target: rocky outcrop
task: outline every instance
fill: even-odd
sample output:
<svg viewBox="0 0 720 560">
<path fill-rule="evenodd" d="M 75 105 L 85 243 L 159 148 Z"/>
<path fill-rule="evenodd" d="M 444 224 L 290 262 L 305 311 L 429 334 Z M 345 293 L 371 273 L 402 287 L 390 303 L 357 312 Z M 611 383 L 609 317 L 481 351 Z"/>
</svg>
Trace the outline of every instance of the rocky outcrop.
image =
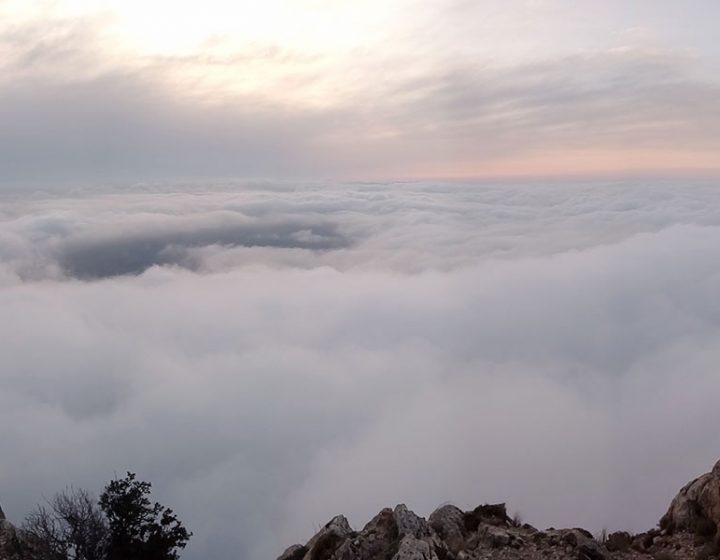
<svg viewBox="0 0 720 560">
<path fill-rule="evenodd" d="M 16 529 L 6 518 L 1 507 L 0 510 L 0 560 L 15 560 L 19 559 L 20 551 L 20 545 Z"/>
<path fill-rule="evenodd" d="M 681 489 L 657 528 L 638 534 L 620 531 L 596 538 L 589 532 L 579 528 L 538 530 L 531 526 L 514 521 L 507 514 L 505 504 L 486 504 L 465 512 L 452 505 L 444 505 L 436 510 L 425 520 L 401 504 L 392 509 L 383 509 L 359 532 L 354 532 L 344 516 L 335 517 L 304 545 L 295 545 L 287 549 L 277 560 L 720 560 L 720 461 L 712 471 L 694 480 Z"/>
<path fill-rule="evenodd" d="M 464 514 L 462 510 L 452 505 L 446 505 L 439 508 L 432 513 L 429 518 L 429 525 L 435 533 L 445 544 L 447 548 L 452 555 L 456 555 L 465 548 L 465 541 L 467 537 L 464 522 Z"/>
<path fill-rule="evenodd" d="M 278 559 L 279 560 L 302 560 L 307 552 L 307 547 L 302 545 L 295 545 L 288 547 Z"/>
<path fill-rule="evenodd" d="M 452 505 L 442 506 L 432 513 L 427 521 L 401 504 L 392 509 L 386 508 L 379 513 L 358 534 L 351 531 L 344 518 L 335 518 L 305 545 L 296 545 L 287 549 L 277 560 L 483 560 L 491 558 L 517 559 L 526 558 L 550 558 L 574 560 L 610 560 L 611 556 L 606 547 L 594 539 L 591 534 L 580 529 L 538 531 L 530 525 L 517 525 L 509 518 L 504 504 L 482 505 L 466 513 Z"/>
<path fill-rule="evenodd" d="M 334 560 L 370 560 L 374 558 L 380 558 L 395 547 L 398 539 L 398 531 L 391 510 L 387 507 L 380 512 L 365 526 L 361 532 L 348 539 L 338 547 Z"/>
<path fill-rule="evenodd" d="M 324 526 L 305 546 L 306 550 L 302 560 L 328 560 L 333 557 L 340 545 L 347 541 L 347 539 L 354 534 L 347 520 L 344 516 L 340 515 L 335 517 Z"/>
<path fill-rule="evenodd" d="M 682 488 L 673 500 L 666 514 L 661 518 L 660 525 L 661 529 L 669 533 L 680 531 L 690 532 L 701 536 L 714 537 L 720 527 L 720 461 L 718 461 L 710 472 L 695 479 Z"/>
</svg>

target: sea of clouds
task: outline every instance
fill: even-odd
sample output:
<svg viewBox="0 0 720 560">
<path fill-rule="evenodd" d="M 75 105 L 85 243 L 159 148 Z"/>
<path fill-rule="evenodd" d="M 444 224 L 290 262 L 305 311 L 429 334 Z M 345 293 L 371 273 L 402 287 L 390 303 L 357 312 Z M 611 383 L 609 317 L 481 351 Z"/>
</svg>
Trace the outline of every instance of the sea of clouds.
<svg viewBox="0 0 720 560">
<path fill-rule="evenodd" d="M 0 504 L 16 523 L 38 502 L 69 484 L 99 491 L 107 480 L 130 469 L 153 483 L 157 499 L 172 507 L 195 534 L 184 556 L 189 559 L 273 559 L 288 545 L 305 540 L 335 513 L 345 513 L 357 529 L 382 507 L 403 502 L 423 516 L 445 501 L 464 507 L 501 500 L 533 525 L 642 530 L 654 525 L 681 484 L 711 467 L 720 454 L 720 185 L 699 182 L 569 183 L 557 184 L 318 184 L 256 183 L 4 192 L 0 200 Z"/>
</svg>

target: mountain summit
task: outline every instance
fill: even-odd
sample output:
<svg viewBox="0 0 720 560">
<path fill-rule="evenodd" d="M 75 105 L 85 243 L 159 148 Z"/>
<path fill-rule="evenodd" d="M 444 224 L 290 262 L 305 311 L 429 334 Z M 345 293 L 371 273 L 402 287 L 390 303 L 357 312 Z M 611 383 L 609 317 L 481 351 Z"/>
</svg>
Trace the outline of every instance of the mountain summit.
<svg viewBox="0 0 720 560">
<path fill-rule="evenodd" d="M 720 460 L 711 471 L 696 478 L 680 489 L 656 528 L 634 535 L 623 531 L 595 536 L 583 529 L 577 528 L 539 530 L 508 516 L 505 504 L 485 504 L 466 512 L 452 505 L 444 505 L 433 512 L 427 520 L 417 515 L 402 504 L 381 510 L 361 531 L 354 531 L 343 514 L 334 517 L 304 545 L 296 544 L 286 549 L 276 560 L 720 560 Z M 0 507 L 0 560 L 33 560 L 22 545 L 22 533 L 9 522 Z"/>
<path fill-rule="evenodd" d="M 427 520 L 418 516 L 402 504 L 382 510 L 359 532 L 352 529 L 344 515 L 335 516 L 304 545 L 298 544 L 290 547 L 276 560 L 528 560 L 709 560 L 720 557 L 720 542 L 718 535 L 720 524 L 720 461 L 711 471 L 695 479 L 681 489 L 660 521 L 659 527 L 639 534 L 620 532 L 595 536 L 581 528 L 539 530 L 508 517 L 505 504 L 486 504 L 469 511 L 463 511 L 452 505 L 444 505 L 432 513 Z"/>
</svg>

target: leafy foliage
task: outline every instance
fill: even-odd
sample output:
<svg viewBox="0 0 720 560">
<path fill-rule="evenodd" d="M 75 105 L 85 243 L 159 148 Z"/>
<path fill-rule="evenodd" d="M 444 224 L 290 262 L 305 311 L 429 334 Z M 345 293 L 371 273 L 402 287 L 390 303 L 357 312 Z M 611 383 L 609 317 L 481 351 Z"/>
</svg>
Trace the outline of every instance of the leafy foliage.
<svg viewBox="0 0 720 560">
<path fill-rule="evenodd" d="M 151 483 L 137 480 L 135 473 L 127 473 L 125 478 L 113 480 L 107 485 L 98 502 L 85 490 L 69 489 L 56 495 L 26 517 L 21 533 L 22 557 L 28 560 L 176 560 L 192 534 L 185 529 L 172 510 L 150 500 Z"/>
<path fill-rule="evenodd" d="M 108 484 L 100 498 L 100 506 L 107 519 L 110 534 L 108 560 L 177 560 L 179 550 L 185 547 L 191 535 L 182 525 L 173 511 L 156 502 L 152 503 L 149 498 L 151 483 L 136 480 L 136 474 L 128 472 L 125 478 L 112 481 Z"/>
</svg>

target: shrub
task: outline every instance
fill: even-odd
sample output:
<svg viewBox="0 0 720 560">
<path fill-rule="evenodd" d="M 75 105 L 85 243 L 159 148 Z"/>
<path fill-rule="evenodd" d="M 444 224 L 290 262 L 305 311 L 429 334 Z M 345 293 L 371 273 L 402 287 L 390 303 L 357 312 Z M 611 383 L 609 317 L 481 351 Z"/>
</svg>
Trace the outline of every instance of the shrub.
<svg viewBox="0 0 720 560">
<path fill-rule="evenodd" d="M 156 502 L 152 504 L 149 498 L 151 483 L 136 480 L 136 474 L 128 472 L 125 478 L 112 481 L 108 484 L 100 498 L 100 506 L 107 519 L 109 529 L 108 560 L 177 560 L 179 550 L 185 547 L 191 535 L 183 526 L 171 509 L 167 508 Z"/>
</svg>

